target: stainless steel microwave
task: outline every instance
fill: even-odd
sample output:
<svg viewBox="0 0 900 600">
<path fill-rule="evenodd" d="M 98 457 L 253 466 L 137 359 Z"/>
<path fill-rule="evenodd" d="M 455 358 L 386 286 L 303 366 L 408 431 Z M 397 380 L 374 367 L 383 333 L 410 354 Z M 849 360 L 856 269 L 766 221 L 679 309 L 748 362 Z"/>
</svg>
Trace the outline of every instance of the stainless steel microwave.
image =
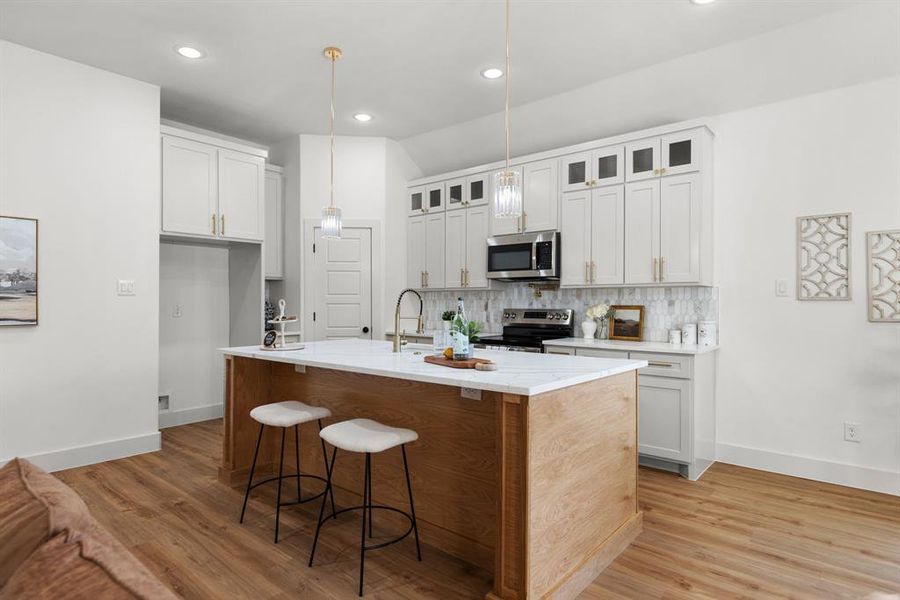
<svg viewBox="0 0 900 600">
<path fill-rule="evenodd" d="M 551 231 L 545 232 L 506 235 L 487 238 L 487 278 L 492 279 L 509 281 L 522 280 L 560 280 L 560 233 Z"/>
</svg>

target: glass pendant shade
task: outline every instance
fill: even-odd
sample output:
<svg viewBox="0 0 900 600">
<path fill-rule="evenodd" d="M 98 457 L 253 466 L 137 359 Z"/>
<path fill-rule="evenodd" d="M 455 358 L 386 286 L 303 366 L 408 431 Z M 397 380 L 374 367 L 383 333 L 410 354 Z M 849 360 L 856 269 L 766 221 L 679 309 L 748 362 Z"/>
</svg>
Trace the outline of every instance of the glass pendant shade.
<svg viewBox="0 0 900 600">
<path fill-rule="evenodd" d="M 326 239 L 340 239 L 342 235 L 342 220 L 340 208 L 332 206 L 325 206 L 322 211 L 322 218 L 321 223 L 322 237 Z"/>
<path fill-rule="evenodd" d="M 496 218 L 511 217 L 521 217 L 522 213 L 522 190 L 520 172 L 513 170 L 508 170 L 495 173 L 494 190 L 494 214 Z"/>
</svg>

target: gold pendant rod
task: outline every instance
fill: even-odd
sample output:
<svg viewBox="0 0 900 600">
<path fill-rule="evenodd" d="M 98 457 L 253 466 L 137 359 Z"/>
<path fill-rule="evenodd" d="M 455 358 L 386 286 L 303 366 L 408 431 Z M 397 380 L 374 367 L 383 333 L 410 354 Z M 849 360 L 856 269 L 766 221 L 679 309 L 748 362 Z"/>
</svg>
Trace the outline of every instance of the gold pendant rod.
<svg viewBox="0 0 900 600">
<path fill-rule="evenodd" d="M 324 51 L 325 56 L 331 60 L 331 98 L 330 121 L 330 207 L 334 207 L 334 159 L 335 137 L 334 133 L 335 111 L 335 66 L 336 60 L 342 57 L 342 51 L 336 47 L 327 47 Z"/>
<path fill-rule="evenodd" d="M 510 33 L 509 18 L 510 0 L 506 0 L 505 5 L 506 48 L 506 69 L 505 102 L 505 125 L 506 147 L 506 170 L 509 171 L 510 157 L 510 133 L 509 114 L 510 80 L 511 76 L 510 69 Z"/>
</svg>

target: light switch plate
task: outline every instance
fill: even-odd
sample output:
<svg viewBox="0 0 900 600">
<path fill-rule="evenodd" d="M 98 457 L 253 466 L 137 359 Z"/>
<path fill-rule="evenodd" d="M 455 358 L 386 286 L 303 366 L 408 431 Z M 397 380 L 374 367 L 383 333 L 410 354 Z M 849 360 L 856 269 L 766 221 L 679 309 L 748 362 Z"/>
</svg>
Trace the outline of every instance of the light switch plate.
<svg viewBox="0 0 900 600">
<path fill-rule="evenodd" d="M 787 280 L 783 279 L 775 279 L 775 295 L 778 297 L 788 297 L 788 284 Z"/>
<path fill-rule="evenodd" d="M 119 296 L 135 296 L 135 284 L 134 280 L 118 280 L 117 288 L 117 292 Z"/>
<path fill-rule="evenodd" d="M 182 306 L 179 304 L 175 304 L 173 308 L 172 318 L 181 318 L 183 314 Z"/>
</svg>

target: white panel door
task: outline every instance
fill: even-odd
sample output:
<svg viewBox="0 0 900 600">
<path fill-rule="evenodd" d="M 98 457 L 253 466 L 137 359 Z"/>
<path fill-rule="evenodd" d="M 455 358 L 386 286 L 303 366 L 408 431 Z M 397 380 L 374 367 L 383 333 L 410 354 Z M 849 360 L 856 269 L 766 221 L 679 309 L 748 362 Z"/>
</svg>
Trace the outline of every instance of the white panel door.
<svg viewBox="0 0 900 600">
<path fill-rule="evenodd" d="M 524 215 L 523 224 L 524 230 L 528 232 L 554 230 L 558 229 L 558 215 L 559 201 L 558 158 L 524 165 L 523 180 L 523 191 Z"/>
<path fill-rule="evenodd" d="M 445 286 L 449 288 L 456 288 L 463 287 L 465 279 L 464 272 L 466 265 L 466 251 L 467 247 L 466 232 L 467 210 L 451 210 L 446 213 L 445 277 L 446 277 Z"/>
<path fill-rule="evenodd" d="M 487 249 L 486 240 L 489 235 L 489 221 L 490 217 L 488 207 L 483 206 L 473 207 L 466 210 L 466 252 L 467 288 L 488 288 L 487 269 Z"/>
<path fill-rule="evenodd" d="M 307 275 L 307 285 L 311 286 L 313 305 L 313 340 L 321 340 L 347 338 L 372 338 L 371 230 L 367 228 L 343 228 L 341 239 L 322 239 L 321 228 L 316 227 L 313 272 Z"/>
<path fill-rule="evenodd" d="M 236 239 L 263 240 L 265 230 L 264 191 L 264 158 L 230 150 L 218 149 L 219 230 L 219 236 Z"/>
<path fill-rule="evenodd" d="M 690 398 L 690 380 L 657 377 L 639 376 L 639 450 L 640 454 L 684 462 L 691 461 Z"/>
<path fill-rule="evenodd" d="M 162 136 L 162 230 L 166 232 L 210 236 L 214 236 L 218 231 L 217 208 L 217 151 L 215 147 L 175 137 Z"/>
<path fill-rule="evenodd" d="M 625 189 L 623 185 L 595 189 L 592 193 L 590 220 L 591 242 L 591 266 L 591 283 L 595 285 L 624 284 L 625 280 Z"/>
<path fill-rule="evenodd" d="M 563 193 L 561 200 L 561 265 L 560 284 L 564 286 L 573 286 L 584 287 L 590 284 L 589 264 L 591 253 L 591 199 L 592 193 L 590 189 L 584 187 L 583 191 Z"/>
<path fill-rule="evenodd" d="M 426 230 L 425 215 L 408 218 L 407 233 L 407 286 L 414 289 L 422 289 L 425 283 L 426 257 Z"/>
<path fill-rule="evenodd" d="M 700 282 L 700 173 L 689 173 L 682 175 L 666 177 L 661 180 L 660 198 L 660 263 L 659 278 L 660 282 L 684 283 Z"/>
<path fill-rule="evenodd" d="M 655 283 L 659 253 L 659 197 L 660 183 L 659 179 L 630 183 L 625 186 L 625 284 Z"/>
<path fill-rule="evenodd" d="M 659 176 L 660 160 L 660 142 L 659 137 L 630 143 L 625 146 L 626 182 L 638 181 Z"/>
<path fill-rule="evenodd" d="M 425 281 L 426 287 L 439 289 L 445 287 L 445 213 L 425 215 Z"/>
<path fill-rule="evenodd" d="M 265 253 L 265 278 L 283 278 L 283 180 L 281 175 L 276 172 L 267 171 L 265 175 L 265 237 L 264 241 Z"/>
<path fill-rule="evenodd" d="M 490 175 L 491 185 L 488 201 L 491 208 L 490 226 L 491 236 L 496 236 L 510 234 L 515 234 L 520 232 L 521 218 L 508 217 L 500 218 L 496 217 L 493 212 L 494 204 L 493 200 L 494 192 L 494 184 L 496 181 L 496 171 Z M 519 172 L 521 182 L 522 174 L 522 167 L 512 167 L 511 170 Z"/>
</svg>

